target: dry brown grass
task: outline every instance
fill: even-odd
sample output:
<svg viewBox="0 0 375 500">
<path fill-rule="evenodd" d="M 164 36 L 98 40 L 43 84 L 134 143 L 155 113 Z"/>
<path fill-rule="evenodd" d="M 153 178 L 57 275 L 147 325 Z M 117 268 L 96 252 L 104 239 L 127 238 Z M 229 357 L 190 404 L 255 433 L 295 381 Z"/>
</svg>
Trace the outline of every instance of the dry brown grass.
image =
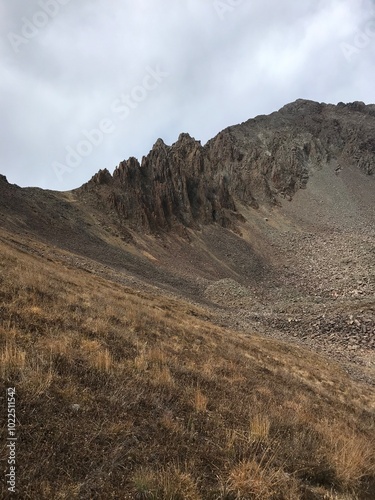
<svg viewBox="0 0 375 500">
<path fill-rule="evenodd" d="M 143 500 L 156 500 L 160 499 L 171 500 L 202 500 L 197 487 L 196 483 L 189 473 L 183 472 L 176 467 L 172 466 L 165 469 L 153 470 L 142 468 L 136 471 L 132 477 L 136 498 Z"/>
<path fill-rule="evenodd" d="M 97 340 L 93 340 L 83 339 L 81 343 L 80 347 L 82 354 L 88 362 L 88 364 L 97 370 L 102 372 L 109 373 L 111 370 L 113 364 L 112 357 L 108 349 L 103 347 Z"/>
<path fill-rule="evenodd" d="M 234 498 L 240 500 L 247 498 L 257 500 L 270 500 L 280 498 L 292 500 L 298 500 L 300 497 L 296 481 L 281 469 L 274 469 L 267 463 L 258 462 L 254 460 L 248 460 L 240 463 L 231 470 L 228 480 L 228 492 L 234 495 Z"/>
<path fill-rule="evenodd" d="M 262 441 L 267 441 L 269 435 L 271 423 L 267 415 L 263 414 L 256 414 L 251 418 L 250 425 L 250 435 L 251 439 Z"/>
<path fill-rule="evenodd" d="M 3 379 L 11 378 L 15 372 L 22 373 L 24 369 L 26 361 L 26 352 L 17 347 L 13 342 L 7 342 L 3 348 L 0 355 L 0 359 L 1 375 Z"/>
<path fill-rule="evenodd" d="M 55 262 L 48 262 L 13 249 L 1 242 L 0 281 L 1 312 L 0 323 L 0 372 L 3 386 L 15 386 L 17 395 L 18 469 L 17 486 L 21 498 L 98 498 L 223 499 L 323 499 L 366 498 L 366 491 L 374 485 L 374 391 L 355 383 L 337 366 L 314 354 L 275 340 L 244 336 L 215 326 L 208 318 L 207 311 L 184 302 L 136 291 Z"/>
<path fill-rule="evenodd" d="M 323 435 L 324 441 L 328 443 L 328 447 L 325 451 L 329 462 L 333 468 L 338 481 L 344 489 L 352 489 L 356 487 L 364 477 L 370 477 L 375 475 L 375 463 L 374 442 L 372 439 L 368 440 L 363 436 L 359 436 L 353 429 L 349 428 L 341 422 L 322 420 L 318 428 L 319 432 Z"/>
<path fill-rule="evenodd" d="M 201 390 L 198 386 L 194 391 L 192 400 L 193 404 L 193 406 L 196 412 L 204 412 L 207 410 L 208 398 Z"/>
</svg>

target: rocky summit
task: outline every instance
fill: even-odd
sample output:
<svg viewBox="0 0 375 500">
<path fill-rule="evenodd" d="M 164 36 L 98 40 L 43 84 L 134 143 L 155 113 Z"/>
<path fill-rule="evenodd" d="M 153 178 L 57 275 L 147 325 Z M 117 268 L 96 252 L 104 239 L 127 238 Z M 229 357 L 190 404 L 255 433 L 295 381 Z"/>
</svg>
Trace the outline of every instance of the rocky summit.
<svg viewBox="0 0 375 500">
<path fill-rule="evenodd" d="M 316 170 L 329 169 L 339 175 L 342 170 L 354 167 L 369 175 L 375 172 L 375 106 L 356 102 L 349 104 L 328 105 L 300 99 L 267 116 L 260 116 L 224 130 L 203 146 L 184 132 L 172 146 L 168 146 L 159 138 L 150 152 L 140 163 L 134 158 L 121 162 L 112 175 L 106 170 L 101 170 L 76 193 L 83 198 L 89 192 L 94 202 L 118 213 L 119 219 L 134 229 L 149 231 L 168 230 L 182 226 L 196 228 L 201 224 L 217 223 L 225 227 L 234 227 L 241 215 L 238 207 L 241 203 L 254 208 L 264 205 L 276 205 L 283 199 L 292 199 L 297 190 L 306 188 L 309 178 Z"/>
</svg>

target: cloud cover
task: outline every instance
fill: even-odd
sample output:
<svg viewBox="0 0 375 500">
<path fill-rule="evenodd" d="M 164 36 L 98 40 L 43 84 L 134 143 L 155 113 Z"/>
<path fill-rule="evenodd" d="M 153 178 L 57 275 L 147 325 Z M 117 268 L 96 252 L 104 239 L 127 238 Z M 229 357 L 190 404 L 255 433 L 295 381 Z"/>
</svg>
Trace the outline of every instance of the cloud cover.
<svg viewBox="0 0 375 500">
<path fill-rule="evenodd" d="M 374 103 L 375 59 L 375 6 L 373 0 L 306 0 L 300 3 L 293 0 L 141 0 L 22 0 L 11 2 L 0 2 L 0 111 L 1 120 L 0 171 L 16 184 L 62 190 L 78 187 L 102 167 L 112 170 L 125 158 L 147 154 L 159 136 L 168 144 L 175 142 L 180 132 L 187 132 L 204 143 L 224 128 L 260 114 L 267 114 L 298 98 L 334 103 L 361 100 L 367 103 Z"/>
</svg>

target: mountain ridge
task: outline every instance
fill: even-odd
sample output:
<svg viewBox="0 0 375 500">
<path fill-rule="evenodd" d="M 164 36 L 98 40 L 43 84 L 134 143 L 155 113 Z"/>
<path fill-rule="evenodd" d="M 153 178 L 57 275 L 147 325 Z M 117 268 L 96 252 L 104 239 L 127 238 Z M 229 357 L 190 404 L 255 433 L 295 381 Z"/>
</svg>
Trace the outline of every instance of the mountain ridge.
<svg viewBox="0 0 375 500">
<path fill-rule="evenodd" d="M 279 204 L 281 198 L 291 200 L 297 191 L 306 187 L 309 177 L 313 171 L 322 168 L 332 168 L 338 173 L 343 169 L 355 165 L 367 175 L 372 176 L 375 170 L 375 106 L 357 102 L 348 104 L 328 105 L 300 99 L 267 116 L 262 115 L 225 129 L 203 146 L 187 133 L 182 133 L 176 142 L 168 147 L 161 139 L 157 140 L 150 152 L 139 161 L 133 157 L 121 162 L 111 175 L 107 169 L 101 170 L 80 188 L 74 190 L 78 196 L 94 195 L 94 202 L 115 211 L 131 228 L 146 231 L 169 230 L 180 226 L 196 228 L 203 224 L 218 223 L 224 227 L 235 228 L 241 216 L 237 208 L 238 202 L 256 208 L 263 204 L 270 206 Z"/>
<path fill-rule="evenodd" d="M 276 208 L 292 213 L 292 218 L 306 211 L 305 223 L 314 224 L 311 215 L 317 206 L 319 196 L 324 192 L 323 208 L 327 206 L 340 225 L 348 226 L 351 210 L 359 211 L 363 215 L 355 222 L 371 225 L 374 216 L 373 191 L 375 164 L 375 105 L 366 105 L 361 102 L 334 105 L 299 99 L 268 115 L 261 115 L 234 126 L 227 127 L 204 145 L 186 133 L 181 133 L 176 142 L 169 146 L 159 138 L 148 154 L 139 162 L 134 156 L 121 162 L 112 174 L 106 169 L 101 170 L 79 188 L 64 193 L 36 188 L 21 188 L 8 182 L 5 176 L 0 176 L 0 205 L 5 223 L 11 224 L 17 212 L 17 226 L 34 228 L 36 232 L 50 232 L 51 223 L 61 242 L 68 219 L 70 230 L 87 233 L 89 241 L 98 220 L 104 227 L 108 222 L 112 232 L 129 242 L 136 241 L 138 235 L 172 233 L 190 239 L 189 230 L 196 231 L 213 224 L 230 230 L 240 235 L 244 224 L 256 216 Z M 320 210 L 315 219 L 329 226 L 327 211 Z M 299 206 L 296 195 L 307 189 L 308 193 L 303 206 Z M 293 201 L 292 210 L 288 210 L 288 203 Z"/>
</svg>

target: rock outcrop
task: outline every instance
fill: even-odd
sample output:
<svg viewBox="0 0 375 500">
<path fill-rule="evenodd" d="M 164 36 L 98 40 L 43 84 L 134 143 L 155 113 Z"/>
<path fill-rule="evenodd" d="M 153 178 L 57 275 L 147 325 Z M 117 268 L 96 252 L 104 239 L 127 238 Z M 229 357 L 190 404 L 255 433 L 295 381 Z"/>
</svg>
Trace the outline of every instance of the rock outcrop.
<svg viewBox="0 0 375 500">
<path fill-rule="evenodd" d="M 328 105 L 300 99 L 267 116 L 262 115 L 236 126 L 225 129 L 205 145 L 186 134 L 181 134 L 176 143 L 168 147 L 160 138 L 140 163 L 135 157 L 121 162 L 112 175 L 106 170 L 99 171 L 91 180 L 75 192 L 96 204 L 106 205 L 122 222 L 132 229 L 152 232 L 187 227 L 196 228 L 203 224 L 217 223 L 225 227 L 235 227 L 240 216 L 237 209 L 239 203 L 256 208 L 263 204 L 277 204 L 281 198 L 292 199 L 297 190 L 306 187 L 311 173 L 316 169 L 331 168 L 338 173 L 354 164 L 367 175 L 373 175 L 375 168 L 375 105 L 366 105 L 360 102 L 348 104 Z"/>
</svg>

